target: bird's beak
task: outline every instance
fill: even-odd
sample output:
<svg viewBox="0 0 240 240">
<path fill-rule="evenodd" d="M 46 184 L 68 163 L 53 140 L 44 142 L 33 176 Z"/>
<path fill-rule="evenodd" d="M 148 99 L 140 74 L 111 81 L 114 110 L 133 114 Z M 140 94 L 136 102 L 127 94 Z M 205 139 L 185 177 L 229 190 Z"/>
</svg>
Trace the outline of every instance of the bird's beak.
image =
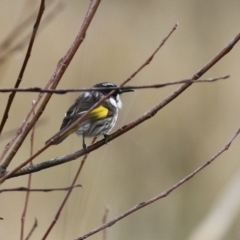
<svg viewBox="0 0 240 240">
<path fill-rule="evenodd" d="M 119 89 L 119 94 L 121 94 L 127 92 L 135 92 L 135 90 L 133 89 L 127 88 L 123 88 L 125 89 Z"/>
</svg>

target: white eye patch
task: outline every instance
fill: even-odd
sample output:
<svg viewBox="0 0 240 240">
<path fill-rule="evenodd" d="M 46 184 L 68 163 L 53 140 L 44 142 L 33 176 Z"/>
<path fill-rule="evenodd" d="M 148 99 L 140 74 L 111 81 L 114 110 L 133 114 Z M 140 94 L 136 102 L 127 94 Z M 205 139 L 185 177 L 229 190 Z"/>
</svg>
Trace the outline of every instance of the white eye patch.
<svg viewBox="0 0 240 240">
<path fill-rule="evenodd" d="M 111 98 L 109 99 L 111 104 L 115 107 L 117 108 L 121 108 L 122 107 L 122 103 L 118 94 L 116 97 L 116 101 L 113 97 L 109 97 Z"/>
<path fill-rule="evenodd" d="M 117 104 L 116 100 L 112 97 L 109 98 L 111 99 L 109 99 L 111 104 L 115 107 L 117 108 L 118 107 Z"/>
<path fill-rule="evenodd" d="M 117 106 L 118 108 L 122 108 L 122 104 L 119 94 L 116 95 L 116 100 Z"/>
</svg>

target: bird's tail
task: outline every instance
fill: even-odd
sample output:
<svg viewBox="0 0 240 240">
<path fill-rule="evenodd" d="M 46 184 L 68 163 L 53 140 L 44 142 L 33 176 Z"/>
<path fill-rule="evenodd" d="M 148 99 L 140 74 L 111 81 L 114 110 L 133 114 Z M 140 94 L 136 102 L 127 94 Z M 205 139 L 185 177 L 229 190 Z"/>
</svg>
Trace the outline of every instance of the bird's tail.
<svg viewBox="0 0 240 240">
<path fill-rule="evenodd" d="M 66 139 L 72 132 L 70 132 L 66 134 L 59 139 L 53 143 L 53 145 L 57 145 Z M 63 129 L 58 132 L 45 142 L 45 146 L 46 145 L 53 139 L 62 133 L 65 129 Z"/>
</svg>

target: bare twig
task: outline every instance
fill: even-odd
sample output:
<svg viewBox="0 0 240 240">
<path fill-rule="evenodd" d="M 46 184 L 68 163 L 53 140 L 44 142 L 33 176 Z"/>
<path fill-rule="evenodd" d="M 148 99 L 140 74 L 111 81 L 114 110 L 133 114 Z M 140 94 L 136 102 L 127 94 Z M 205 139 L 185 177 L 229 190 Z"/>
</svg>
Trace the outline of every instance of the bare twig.
<svg viewBox="0 0 240 240">
<path fill-rule="evenodd" d="M 24 61 L 21 69 L 17 80 L 15 84 L 15 89 L 16 87 L 17 89 L 21 82 L 29 59 L 31 55 L 31 51 L 33 46 L 40 22 L 45 8 L 45 0 L 41 0 L 40 6 L 38 14 L 36 21 L 34 25 L 32 35 L 29 44 Z M 9 111 L 13 101 L 15 94 L 14 92 L 9 95 L 9 97 L 8 101 L 0 126 L 0 136 L 8 117 Z"/>
<path fill-rule="evenodd" d="M 157 84 L 148 85 L 134 86 L 113 87 L 104 88 L 104 87 L 81 88 L 61 89 L 44 89 L 36 87 L 30 88 L 0 88 L 0 93 L 15 92 L 35 92 L 46 93 L 61 94 L 65 94 L 71 92 L 80 92 L 91 91 L 108 90 L 129 89 L 140 89 L 138 90 L 145 89 L 149 89 L 160 88 L 168 86 L 186 83 L 211 83 L 219 80 L 223 80 L 227 79 L 231 76 L 229 75 L 225 75 L 227 76 L 212 78 L 204 79 L 200 79 L 197 81 L 190 79 L 186 79 Z"/>
<path fill-rule="evenodd" d="M 158 111 L 164 107 L 178 96 L 192 84 L 190 83 L 186 83 L 177 89 L 161 102 L 148 111 L 138 118 L 114 132 L 114 133 L 108 136 L 108 142 L 116 138 L 145 121 L 154 116 Z M 37 164 L 31 167 L 25 167 L 20 170 L 15 174 L 7 175 L 4 177 L 4 180 L 8 178 L 12 175 L 15 177 L 21 175 L 28 174 L 31 172 L 35 172 L 51 167 L 71 161 L 76 159 L 86 154 L 86 150 L 83 149 L 65 156 L 55 158 L 51 160 Z M 230 51 L 240 39 L 240 33 L 238 33 L 218 54 L 197 72 L 197 73 L 193 75 L 192 79 L 195 80 L 200 77 L 205 73 L 216 63 Z M 88 147 L 88 152 L 93 151 L 106 144 L 105 140 L 103 139 Z"/>
<path fill-rule="evenodd" d="M 37 219 L 35 219 L 34 224 L 28 235 L 25 239 L 25 240 L 29 240 L 32 234 L 38 225 Z"/>
<path fill-rule="evenodd" d="M 47 192 L 64 191 L 68 191 L 70 189 L 75 188 L 82 187 L 82 185 L 78 184 L 73 186 L 62 188 L 50 188 L 38 189 L 22 187 L 16 188 L 4 189 L 0 189 L 0 193 L 7 192 L 27 192 L 25 191 L 34 192 Z"/>
<path fill-rule="evenodd" d="M 52 222 L 44 235 L 42 239 L 43 240 L 45 240 L 56 223 L 58 219 L 59 218 L 63 208 L 65 205 L 72 191 L 72 188 L 70 188 L 67 193 L 65 197 L 56 214 L 53 221 Z M 83 158 L 80 164 L 77 172 L 72 182 L 71 186 L 74 186 L 80 174 L 86 160 L 88 156 L 88 154 L 86 154 Z M 97 138 L 95 136 L 92 141 L 93 144 L 95 142 Z"/>
<path fill-rule="evenodd" d="M 162 41 L 158 47 L 148 59 L 137 69 L 134 73 L 130 75 L 130 77 L 125 80 L 121 86 L 125 85 L 128 82 L 134 77 L 145 67 L 149 64 L 150 64 L 156 54 L 169 38 L 176 29 L 178 27 L 178 23 L 176 23 L 173 28 L 169 33 Z"/>
<path fill-rule="evenodd" d="M 94 234 L 104 229 L 113 225 L 117 222 L 129 215 L 150 204 L 162 198 L 166 197 L 173 191 L 192 178 L 198 173 L 211 163 L 224 152 L 229 149 L 230 146 L 235 139 L 239 134 L 240 132 L 240 127 L 228 143 L 216 154 L 201 166 L 178 182 L 168 189 L 160 194 L 146 201 L 140 203 L 136 205 L 127 211 L 123 213 L 117 217 L 99 227 L 80 237 L 75 239 L 76 240 L 81 240 L 85 239 Z"/>
<path fill-rule="evenodd" d="M 100 4 L 100 0 L 95 0 L 89 5 L 91 6 L 88 11 L 86 15 L 83 23 L 72 45 L 67 52 L 63 59 L 60 60 L 56 69 L 50 81 L 53 80 L 54 82 L 50 88 L 56 88 L 60 80 L 66 69 L 70 63 L 76 52 L 79 47 L 85 38 L 86 32 L 95 14 L 99 4 Z M 36 114 L 31 121 L 26 127 L 12 150 L 0 167 L 0 173 L 4 173 L 4 171 L 7 167 L 21 146 L 24 140 L 33 126 L 44 111 L 46 105 L 50 99 L 52 94 L 48 94 L 43 101 L 41 105 L 37 111 Z M 12 175 L 16 171 L 30 162 L 34 158 L 44 151 L 50 145 L 47 145 L 35 153 L 32 157 L 20 165 L 12 171 L 0 179 L 1 184 L 6 178 L 8 174 Z"/>
</svg>

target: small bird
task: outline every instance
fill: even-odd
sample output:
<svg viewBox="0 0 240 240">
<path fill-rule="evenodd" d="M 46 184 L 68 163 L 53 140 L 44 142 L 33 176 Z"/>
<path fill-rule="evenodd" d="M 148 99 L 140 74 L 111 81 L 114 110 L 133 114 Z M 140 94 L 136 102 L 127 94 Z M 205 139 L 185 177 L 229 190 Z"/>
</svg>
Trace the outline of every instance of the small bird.
<svg viewBox="0 0 240 240">
<path fill-rule="evenodd" d="M 118 116 L 118 108 L 122 108 L 122 103 L 120 99 L 120 94 L 127 92 L 133 92 L 133 89 L 118 89 L 115 93 L 101 103 L 101 105 L 93 109 L 83 120 L 79 125 L 63 136 L 58 140 L 53 143 L 55 145 L 59 144 L 74 132 L 78 135 L 82 135 L 83 139 L 83 148 L 87 149 L 85 142 L 85 137 L 94 137 L 98 136 L 103 135 L 107 143 L 107 136 L 114 126 L 117 120 Z M 83 93 L 76 99 L 74 104 L 68 109 L 62 122 L 59 132 L 58 132 L 48 140 L 45 144 L 47 144 L 55 137 L 56 137 L 76 121 L 96 103 L 103 97 L 108 94 L 113 90 L 105 88 L 109 88 L 118 87 L 114 84 L 109 82 L 104 82 L 95 85 L 92 87 L 101 88 L 101 87 L 106 89 L 96 91 L 87 91 Z"/>
</svg>

